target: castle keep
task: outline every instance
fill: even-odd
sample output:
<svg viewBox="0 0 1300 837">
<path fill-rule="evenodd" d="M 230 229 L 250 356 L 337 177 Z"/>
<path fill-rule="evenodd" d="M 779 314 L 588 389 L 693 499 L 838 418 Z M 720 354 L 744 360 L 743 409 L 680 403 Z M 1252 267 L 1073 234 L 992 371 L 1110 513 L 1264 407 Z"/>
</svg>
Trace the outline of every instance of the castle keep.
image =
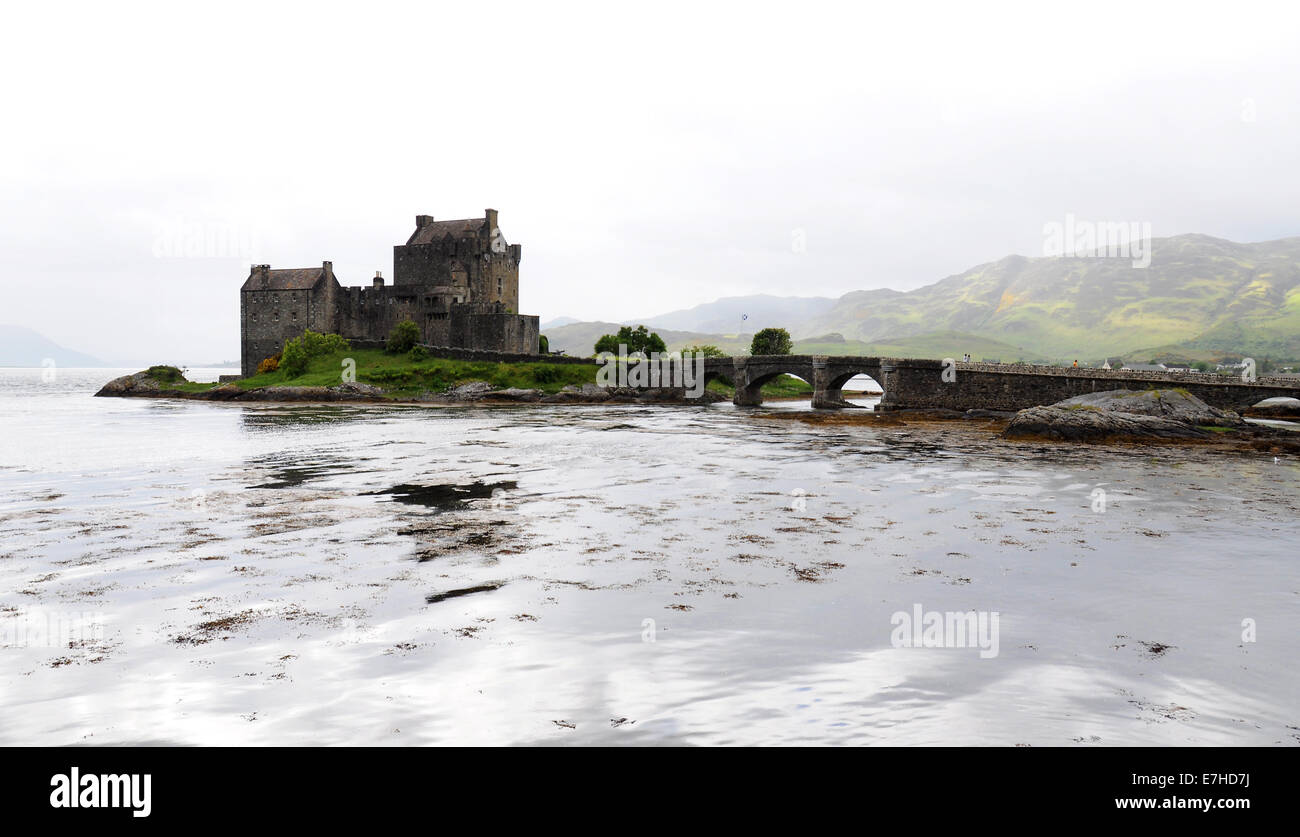
<svg viewBox="0 0 1300 837">
<path fill-rule="evenodd" d="M 440 221 L 426 215 L 416 216 L 416 228 L 405 244 L 394 246 L 392 285 L 377 272 L 370 287 L 342 287 L 336 278 L 329 260 L 314 268 L 273 269 L 268 265 L 254 265 L 241 290 L 241 371 L 244 376 L 254 375 L 261 360 L 280 351 L 286 341 L 309 329 L 357 340 L 385 340 L 394 325 L 409 318 L 421 328 L 421 342 L 433 346 L 527 354 L 538 354 L 539 317 L 518 314 L 520 245 L 509 245 L 499 231 L 496 210 L 486 209 L 484 218 Z"/>
</svg>

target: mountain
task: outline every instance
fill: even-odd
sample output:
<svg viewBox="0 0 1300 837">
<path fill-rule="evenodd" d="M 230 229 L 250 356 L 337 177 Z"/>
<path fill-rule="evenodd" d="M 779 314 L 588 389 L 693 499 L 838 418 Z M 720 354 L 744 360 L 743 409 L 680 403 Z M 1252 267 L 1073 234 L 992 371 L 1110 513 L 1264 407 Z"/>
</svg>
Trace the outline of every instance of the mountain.
<svg viewBox="0 0 1300 837">
<path fill-rule="evenodd" d="M 37 332 L 22 326 L 0 324 L 0 367 L 41 367 L 47 359 L 52 359 L 58 366 L 71 368 L 82 367 L 104 367 L 105 363 L 89 355 L 62 347 Z"/>
<path fill-rule="evenodd" d="M 789 327 L 827 312 L 836 304 L 836 299 L 825 297 L 781 297 L 769 295 L 751 295 L 747 296 L 722 298 L 712 302 L 655 316 L 625 321 L 627 325 L 646 325 L 654 328 L 698 333 L 733 334 L 743 331 L 751 333 L 762 327 Z"/>
<path fill-rule="evenodd" d="M 543 331 L 548 339 L 548 348 L 553 351 L 563 351 L 573 356 L 587 356 L 593 354 L 595 342 L 604 334 L 616 334 L 622 325 L 610 322 L 580 322 Z M 702 344 L 715 345 L 729 353 L 742 354 L 747 352 L 753 335 L 723 335 L 673 330 L 657 327 L 653 329 L 665 342 L 670 351 L 679 350 L 687 346 Z"/>
<path fill-rule="evenodd" d="M 1173 355 L 1194 360 L 1237 354 L 1283 361 L 1300 359 L 1300 237 L 1244 244 L 1195 233 L 1152 240 L 1148 267 L 1135 267 L 1128 257 L 1005 257 L 908 292 L 880 289 L 851 292 L 828 304 L 826 298 L 736 297 L 638 321 L 656 329 L 672 350 L 696 343 L 716 345 L 725 351 L 744 353 L 754 330 L 772 326 L 786 327 L 795 339 L 795 352 L 943 358 L 970 354 L 976 359 L 1098 362 L 1105 357 L 1147 358 Z M 616 323 L 575 323 L 547 331 L 553 348 L 587 355 L 598 336 L 618 331 Z"/>
<path fill-rule="evenodd" d="M 869 343 L 890 343 L 949 331 L 1015 346 L 1023 359 L 1097 358 L 1159 350 L 1195 353 L 1236 353 L 1292 359 L 1300 357 L 1300 237 L 1244 245 L 1204 235 L 1182 235 L 1151 241 L 1151 265 L 1141 269 L 1126 258 L 1009 256 L 906 293 L 885 289 L 847 293 L 827 312 L 800 323 L 792 332 L 796 337 L 831 332 Z"/>
<path fill-rule="evenodd" d="M 549 329 L 558 328 L 563 326 L 581 322 L 576 318 L 565 316 L 561 316 L 540 324 L 540 331 L 546 331 Z"/>
</svg>

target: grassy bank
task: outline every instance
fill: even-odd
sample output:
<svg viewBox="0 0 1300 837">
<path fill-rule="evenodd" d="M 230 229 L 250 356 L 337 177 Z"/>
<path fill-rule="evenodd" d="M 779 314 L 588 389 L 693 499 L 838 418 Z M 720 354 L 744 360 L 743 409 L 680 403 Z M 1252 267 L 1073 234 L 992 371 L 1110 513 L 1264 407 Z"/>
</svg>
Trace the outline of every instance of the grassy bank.
<svg viewBox="0 0 1300 837">
<path fill-rule="evenodd" d="M 557 392 L 565 386 L 595 382 L 596 365 L 579 364 L 474 362 L 436 358 L 414 361 L 407 355 L 391 355 L 379 349 L 354 349 L 312 358 L 303 374 L 291 378 L 282 370 L 260 374 L 238 380 L 233 384 L 243 390 L 274 386 L 336 386 L 343 382 L 344 363 L 349 358 L 355 362 L 355 381 L 383 388 L 389 396 L 396 398 L 408 397 L 427 392 L 441 392 L 464 383 L 484 381 L 498 388 L 538 389 L 548 393 Z M 179 386 L 182 391 L 200 392 L 218 385 L 214 383 L 187 383 Z"/>
<path fill-rule="evenodd" d="M 435 358 L 416 361 L 405 354 L 393 355 L 378 349 L 352 349 L 312 358 L 303 374 L 291 378 L 284 370 L 259 374 L 233 382 L 235 386 L 247 390 L 278 386 L 338 386 L 341 382 L 345 359 L 355 361 L 355 381 L 381 387 L 390 398 L 407 398 L 430 392 L 441 392 L 466 383 L 481 381 L 498 388 L 536 389 L 548 393 L 558 392 L 566 385 L 580 386 L 596 382 L 597 364 L 517 363 L 477 362 Z M 810 398 L 813 390 L 806 382 L 792 376 L 780 376 L 762 387 L 767 398 Z M 178 382 L 179 371 L 166 372 L 170 367 L 154 367 L 156 377 L 184 392 L 202 392 L 220 385 L 215 383 Z M 711 390 L 731 396 L 733 388 L 715 380 L 708 385 Z"/>
</svg>

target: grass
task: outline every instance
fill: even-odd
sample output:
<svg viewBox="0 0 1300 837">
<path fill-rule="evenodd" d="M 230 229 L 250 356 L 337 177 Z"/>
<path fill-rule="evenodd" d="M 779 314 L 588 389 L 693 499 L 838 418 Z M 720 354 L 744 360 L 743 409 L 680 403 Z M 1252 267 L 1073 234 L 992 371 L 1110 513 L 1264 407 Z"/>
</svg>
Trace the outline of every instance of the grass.
<svg viewBox="0 0 1300 837">
<path fill-rule="evenodd" d="M 498 388 L 538 389 L 553 394 L 567 385 L 595 384 L 596 364 L 514 363 L 479 362 L 435 358 L 413 361 L 406 355 L 390 355 L 379 349 L 353 349 L 311 359 L 304 374 L 291 378 L 282 370 L 255 375 L 234 382 L 235 386 L 247 390 L 273 386 L 337 386 L 343 382 L 342 376 L 347 359 L 355 361 L 355 381 L 381 387 L 387 396 L 395 398 L 411 397 L 427 392 L 440 392 L 468 382 L 484 381 Z M 200 392 L 213 388 L 219 384 L 184 382 L 175 388 L 185 392 Z"/>
</svg>

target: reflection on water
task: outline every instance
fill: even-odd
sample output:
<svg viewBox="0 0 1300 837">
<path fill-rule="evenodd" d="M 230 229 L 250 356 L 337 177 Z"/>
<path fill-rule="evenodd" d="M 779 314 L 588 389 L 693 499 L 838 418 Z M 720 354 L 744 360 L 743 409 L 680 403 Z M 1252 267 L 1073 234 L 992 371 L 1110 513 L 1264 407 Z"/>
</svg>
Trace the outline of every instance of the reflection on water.
<svg viewBox="0 0 1300 837">
<path fill-rule="evenodd" d="M 50 385 L 35 371 L 0 370 L 0 533 L 0 743 L 643 743 L 1158 744 L 1297 743 L 1299 678 L 1291 661 L 1300 578 L 1294 559 L 1300 503 L 1295 459 L 1158 447 L 1102 448 L 1000 443 L 974 422 L 886 427 L 807 424 L 791 419 L 809 404 L 780 402 L 757 409 L 653 406 L 468 408 L 237 405 L 87 398 L 111 373 L 65 371 Z M 893 616 L 913 610 L 999 613 L 999 653 L 984 660 L 973 647 L 895 648 Z M 103 630 L 70 638 L 46 629 L 76 617 Z M 1243 619 L 1259 627 L 1256 642 L 1244 638 Z"/>
</svg>

